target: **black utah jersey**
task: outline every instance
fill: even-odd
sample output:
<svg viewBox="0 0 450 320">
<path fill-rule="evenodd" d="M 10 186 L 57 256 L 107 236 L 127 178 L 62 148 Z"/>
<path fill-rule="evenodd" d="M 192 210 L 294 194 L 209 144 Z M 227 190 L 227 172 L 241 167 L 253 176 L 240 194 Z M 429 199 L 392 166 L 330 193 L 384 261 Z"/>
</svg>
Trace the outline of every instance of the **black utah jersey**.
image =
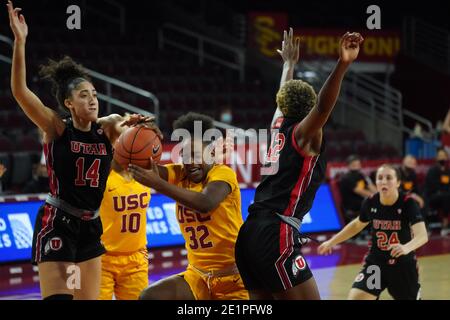
<svg viewBox="0 0 450 320">
<path fill-rule="evenodd" d="M 113 148 L 107 136 L 97 123 L 93 122 L 92 123 L 90 132 L 84 132 L 77 129 L 73 126 L 73 123 L 70 118 L 66 123 L 66 127 L 62 135 L 49 143 L 44 144 L 44 150 L 49 178 L 50 191 L 53 196 L 61 199 L 73 206 L 82 209 L 94 211 L 98 209 L 102 199 L 110 169 L 113 153 Z"/>
<path fill-rule="evenodd" d="M 295 127 L 299 123 L 297 119 L 286 117 L 282 117 L 277 119 L 272 131 L 271 146 L 267 154 L 266 165 L 262 170 L 267 170 L 256 190 L 254 202 L 249 208 L 249 213 L 265 212 L 276 213 L 284 216 L 297 218 L 301 220 L 306 213 L 311 209 L 316 192 L 320 185 L 324 180 L 326 168 L 326 160 L 323 154 L 324 142 L 322 141 L 321 153 L 316 156 L 309 156 L 304 154 L 303 150 L 298 146 L 294 135 Z"/>
<path fill-rule="evenodd" d="M 390 246 L 398 243 L 405 244 L 412 239 L 411 226 L 424 220 L 416 201 L 413 198 L 400 192 L 398 200 L 393 205 L 389 206 L 382 205 L 380 201 L 380 193 L 374 195 L 364 200 L 359 218 L 361 222 L 371 223 L 371 244 L 369 252 L 369 257 L 373 258 L 380 262 L 394 263 L 390 253 Z M 407 255 L 396 258 L 399 261 L 416 257 L 413 251 Z"/>
</svg>

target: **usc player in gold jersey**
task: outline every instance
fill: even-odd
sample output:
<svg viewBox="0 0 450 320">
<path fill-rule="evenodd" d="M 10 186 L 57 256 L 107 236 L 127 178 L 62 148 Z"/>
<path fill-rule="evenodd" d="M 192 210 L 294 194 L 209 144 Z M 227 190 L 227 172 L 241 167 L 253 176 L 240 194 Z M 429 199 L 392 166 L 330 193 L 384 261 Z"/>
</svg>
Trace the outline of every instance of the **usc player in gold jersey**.
<svg viewBox="0 0 450 320">
<path fill-rule="evenodd" d="M 248 299 L 248 293 L 245 289 L 235 263 L 234 248 L 239 229 L 242 224 L 240 190 L 235 172 L 226 165 L 212 163 L 206 164 L 203 154 L 208 143 L 203 142 L 201 138 L 193 137 L 194 129 L 194 121 L 202 121 L 202 133 L 209 129 L 213 128 L 213 121 L 210 117 L 195 113 L 189 113 L 174 121 L 174 129 L 185 129 L 191 134 L 191 138 L 184 141 L 183 155 L 183 164 L 172 164 L 158 167 L 155 163 L 150 171 L 130 164 L 129 170 L 137 181 L 158 191 L 176 200 L 177 204 L 176 212 L 181 231 L 185 240 L 189 263 L 187 269 L 180 274 L 170 276 L 155 283 L 142 292 L 140 299 L 195 300 Z M 186 151 L 189 144 L 192 152 Z"/>
<path fill-rule="evenodd" d="M 108 178 L 106 187 L 100 209 L 100 215 L 103 226 L 103 233 L 101 240 L 107 251 L 102 257 L 102 266 L 100 300 L 111 300 L 114 293 L 116 300 L 137 300 L 141 291 L 148 286 L 148 259 L 146 229 L 146 214 L 151 197 L 150 188 L 142 185 L 133 179 L 131 175 L 113 160 L 112 169 Z"/>
</svg>

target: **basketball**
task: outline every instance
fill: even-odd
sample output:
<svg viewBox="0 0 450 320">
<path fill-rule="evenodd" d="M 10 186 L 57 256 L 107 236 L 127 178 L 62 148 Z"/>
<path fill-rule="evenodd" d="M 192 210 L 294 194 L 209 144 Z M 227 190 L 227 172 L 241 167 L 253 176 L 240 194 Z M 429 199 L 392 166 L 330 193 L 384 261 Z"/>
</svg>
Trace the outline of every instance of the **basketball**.
<svg viewBox="0 0 450 320">
<path fill-rule="evenodd" d="M 132 127 L 123 132 L 115 143 L 114 160 L 126 169 L 130 163 L 141 167 L 147 169 L 151 168 L 151 164 L 150 159 L 158 163 L 162 154 L 162 145 L 160 139 L 154 130 L 143 126 L 138 126 L 136 127 Z"/>
</svg>

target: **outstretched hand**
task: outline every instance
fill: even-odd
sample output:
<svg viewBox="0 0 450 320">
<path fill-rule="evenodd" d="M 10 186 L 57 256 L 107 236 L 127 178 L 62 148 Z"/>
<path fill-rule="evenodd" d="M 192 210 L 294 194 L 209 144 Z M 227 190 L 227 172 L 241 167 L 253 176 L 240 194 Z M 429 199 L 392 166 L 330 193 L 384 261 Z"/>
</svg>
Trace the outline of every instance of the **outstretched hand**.
<svg viewBox="0 0 450 320">
<path fill-rule="evenodd" d="M 121 127 L 128 126 L 132 126 L 143 125 L 155 131 L 158 136 L 162 141 L 163 139 L 163 135 L 161 131 L 155 122 L 155 117 L 151 116 L 144 116 L 140 114 L 132 114 L 127 116 L 126 120 L 125 120 L 121 123 Z"/>
<path fill-rule="evenodd" d="M 286 30 L 285 30 L 283 35 L 282 48 L 281 50 L 277 49 L 277 51 L 281 56 L 282 57 L 284 62 L 293 65 L 297 64 L 297 63 L 299 59 L 299 54 L 300 38 L 296 37 L 294 42 L 293 30 L 291 27 L 288 34 Z"/>
<path fill-rule="evenodd" d="M 157 189 L 158 185 L 162 180 L 159 175 L 157 164 L 151 159 L 148 160 L 151 162 L 151 169 L 145 169 L 139 166 L 134 165 L 129 163 L 128 170 L 131 174 L 135 180 L 143 185 Z"/>
<path fill-rule="evenodd" d="M 10 26 L 13 33 L 16 41 L 20 41 L 21 42 L 25 41 L 28 34 L 28 27 L 26 23 L 25 19 L 23 15 L 18 13 L 23 9 L 19 8 L 14 8 L 12 3 L 13 2 L 9 1 L 6 5 L 8 9 L 9 18 L 10 20 Z"/>
<path fill-rule="evenodd" d="M 340 60 L 346 63 L 350 63 L 354 61 L 357 57 L 359 53 L 361 43 L 365 40 L 359 33 L 352 33 L 348 32 L 340 39 L 340 50 L 339 52 Z"/>
<path fill-rule="evenodd" d="M 332 250 L 332 246 L 333 247 L 330 241 L 324 241 L 317 249 L 317 251 L 319 255 L 327 255 L 331 254 Z"/>
</svg>

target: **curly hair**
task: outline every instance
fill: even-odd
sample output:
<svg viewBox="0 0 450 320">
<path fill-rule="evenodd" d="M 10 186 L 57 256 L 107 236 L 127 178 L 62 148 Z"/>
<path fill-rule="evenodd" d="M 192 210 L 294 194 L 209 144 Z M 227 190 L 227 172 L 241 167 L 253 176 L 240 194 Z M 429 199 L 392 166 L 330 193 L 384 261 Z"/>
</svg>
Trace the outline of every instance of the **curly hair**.
<svg viewBox="0 0 450 320">
<path fill-rule="evenodd" d="M 203 135 L 206 130 L 210 129 L 215 128 L 213 122 L 215 121 L 210 116 L 194 112 L 190 112 L 186 114 L 181 116 L 173 122 L 173 130 L 180 129 L 184 129 L 188 130 L 190 134 L 194 135 L 194 125 L 195 121 L 202 121 L 202 129 L 201 134 Z"/>
<path fill-rule="evenodd" d="M 281 87 L 276 96 L 276 102 L 281 111 L 285 117 L 293 117 L 301 120 L 307 116 L 307 115 L 316 104 L 317 102 L 317 95 L 311 85 L 301 80 L 289 80 Z"/>
<path fill-rule="evenodd" d="M 50 81 L 52 85 L 52 93 L 55 97 L 60 108 L 64 109 L 64 100 L 70 97 L 72 90 L 76 89 L 80 83 L 85 81 L 92 82 L 87 71 L 86 71 L 82 65 L 78 64 L 69 56 L 64 56 L 61 60 L 57 61 L 49 59 L 47 65 L 41 65 L 39 68 L 39 74 L 42 78 Z"/>
</svg>

